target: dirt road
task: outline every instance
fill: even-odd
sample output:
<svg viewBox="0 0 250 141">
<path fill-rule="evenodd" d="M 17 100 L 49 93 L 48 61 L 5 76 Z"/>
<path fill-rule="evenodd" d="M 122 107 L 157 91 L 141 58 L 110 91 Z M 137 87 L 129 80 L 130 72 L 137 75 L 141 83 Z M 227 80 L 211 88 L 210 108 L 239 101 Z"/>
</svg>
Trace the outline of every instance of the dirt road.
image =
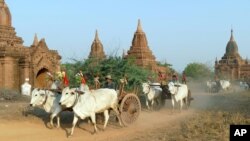
<svg viewBox="0 0 250 141">
<path fill-rule="evenodd" d="M 76 141 L 80 140 L 93 141 L 115 141 L 119 140 L 119 141 L 123 140 L 124 141 L 132 139 L 139 135 L 146 133 L 146 131 L 157 129 L 157 128 L 168 127 L 170 128 L 175 122 L 187 117 L 192 113 L 192 110 L 181 112 L 183 113 L 171 113 L 171 110 L 164 109 L 156 112 L 151 112 L 143 111 L 140 117 L 136 123 L 128 127 L 120 127 L 116 122 L 110 122 L 110 123 L 105 131 L 101 131 L 97 134 L 93 135 L 90 133 L 93 131 L 93 127 L 87 123 L 83 122 L 79 125 L 81 127 L 76 127 L 74 134 L 69 140 Z M 43 122 L 38 120 L 24 121 L 18 121 L 16 120 L 12 121 L 8 121 L 4 120 L 6 121 L 1 121 L 0 126 L 0 140 L 17 141 L 23 140 L 24 141 L 34 141 L 32 140 L 41 141 L 59 141 L 68 140 L 67 135 L 70 129 L 70 124 L 66 125 L 62 124 L 62 128 L 56 129 L 49 129 L 45 126 Z M 101 129 L 102 125 L 97 126 Z"/>
<path fill-rule="evenodd" d="M 110 121 L 105 131 L 102 131 L 102 124 L 97 124 L 100 130 L 98 134 L 92 135 L 93 130 L 93 126 L 89 124 L 84 121 L 79 123 L 79 127 L 76 127 L 74 134 L 69 140 L 75 141 L 81 140 L 92 141 L 122 141 L 131 140 L 138 137 L 143 135 L 152 130 L 156 130 L 158 128 L 169 128 L 168 131 L 176 123 L 187 117 L 192 115 L 193 110 L 184 110 L 180 113 L 179 111 L 172 112 L 171 107 L 170 100 L 166 100 L 166 104 L 165 107 L 158 111 L 149 111 L 144 109 L 141 113 L 137 122 L 132 125 L 128 127 L 120 127 L 118 123 L 115 122 L 114 118 Z M 70 130 L 71 125 L 70 122 L 62 123 L 61 128 L 50 129 L 45 125 L 43 120 L 38 117 L 29 116 L 27 117 L 14 118 L 9 117 L 2 119 L 0 117 L 0 140 L 17 141 L 23 140 L 24 141 L 33 141 L 34 139 L 37 141 L 59 141 L 68 140 L 67 136 Z M 8 108 L 15 110 L 14 107 L 10 107 L 15 105 L 8 104 Z M 46 121 L 44 122 L 48 122 L 47 117 L 45 117 Z"/>
</svg>

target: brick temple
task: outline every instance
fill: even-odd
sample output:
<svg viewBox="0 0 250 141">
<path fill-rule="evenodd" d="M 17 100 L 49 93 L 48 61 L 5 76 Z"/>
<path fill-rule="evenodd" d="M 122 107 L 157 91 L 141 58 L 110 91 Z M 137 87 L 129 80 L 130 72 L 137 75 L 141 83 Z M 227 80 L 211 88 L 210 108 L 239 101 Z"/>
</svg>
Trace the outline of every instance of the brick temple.
<svg viewBox="0 0 250 141">
<path fill-rule="evenodd" d="M 145 32 L 143 31 L 142 26 L 140 20 L 138 20 L 138 24 L 136 32 L 134 34 L 132 42 L 132 45 L 125 56 L 125 58 L 130 58 L 130 57 L 135 59 L 137 65 L 151 70 L 156 72 L 160 71 L 162 72 L 166 72 L 166 68 L 165 67 L 161 67 L 157 65 L 156 59 L 149 47 Z"/>
<path fill-rule="evenodd" d="M 45 74 L 49 71 L 52 73 L 56 72 L 60 70 L 60 63 L 61 57 L 57 51 L 49 49 L 44 39 L 38 40 L 37 36 L 35 35 L 33 44 L 28 47 L 23 45 L 23 41 L 22 38 L 17 36 L 15 30 L 12 26 L 12 22 L 10 10 L 4 0 L 0 0 L 0 88 L 3 88 L 19 90 L 21 85 L 25 80 L 25 78 L 29 78 L 29 83 L 34 87 L 47 87 L 48 83 L 46 80 L 47 75 Z"/>
<path fill-rule="evenodd" d="M 135 58 L 136 62 L 137 65 L 140 66 L 147 68 L 151 70 L 153 70 L 156 68 L 156 64 L 155 57 L 150 49 L 148 45 L 148 41 L 147 40 L 146 35 L 143 30 L 141 24 L 140 20 L 138 20 L 138 24 L 136 32 L 135 31 L 134 36 L 132 41 L 132 45 L 128 51 L 127 54 L 126 58 Z"/>
<path fill-rule="evenodd" d="M 106 58 L 106 56 L 104 52 L 103 46 L 100 40 L 98 35 L 98 31 L 96 29 L 95 37 L 93 42 L 91 46 L 91 50 L 89 56 L 89 58 L 92 58 L 98 60 L 96 61 L 101 60 Z"/>
<path fill-rule="evenodd" d="M 231 30 L 231 35 L 230 39 L 227 44 L 226 49 L 226 51 L 224 55 L 219 61 L 216 58 L 215 65 L 215 73 L 218 77 L 226 79 L 234 80 L 241 79 L 249 79 L 250 77 L 250 65 L 247 59 L 242 59 L 238 51 L 238 47 L 233 35 L 233 30 Z"/>
</svg>

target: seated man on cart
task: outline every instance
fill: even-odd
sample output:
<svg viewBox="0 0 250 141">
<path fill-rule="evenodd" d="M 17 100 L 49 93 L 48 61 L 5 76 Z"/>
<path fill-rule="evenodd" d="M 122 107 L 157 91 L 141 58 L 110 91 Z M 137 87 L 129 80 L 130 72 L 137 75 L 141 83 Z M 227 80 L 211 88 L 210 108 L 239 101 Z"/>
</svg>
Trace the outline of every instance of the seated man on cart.
<svg viewBox="0 0 250 141">
<path fill-rule="evenodd" d="M 116 88 L 116 86 L 112 79 L 111 75 L 107 75 L 105 78 L 106 81 L 105 82 L 103 86 L 103 88 L 117 89 Z"/>
<path fill-rule="evenodd" d="M 161 82 L 162 94 L 162 98 L 167 99 L 171 99 L 171 93 L 169 92 L 167 80 L 165 80 Z"/>
</svg>

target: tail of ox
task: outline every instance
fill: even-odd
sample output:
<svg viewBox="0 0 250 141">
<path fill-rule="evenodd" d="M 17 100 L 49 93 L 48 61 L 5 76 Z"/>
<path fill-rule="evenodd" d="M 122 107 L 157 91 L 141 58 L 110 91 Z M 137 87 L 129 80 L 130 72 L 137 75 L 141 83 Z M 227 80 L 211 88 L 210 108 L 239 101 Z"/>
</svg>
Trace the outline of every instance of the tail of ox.
<svg viewBox="0 0 250 141">
<path fill-rule="evenodd" d="M 98 130 L 96 126 L 96 119 L 95 114 L 98 113 L 104 113 L 105 121 L 103 128 L 104 130 L 106 127 L 108 122 L 109 116 L 108 109 L 111 109 L 110 108 L 114 110 L 119 120 L 120 126 L 121 124 L 120 115 L 118 109 L 118 99 L 116 91 L 112 89 L 99 89 L 91 91 L 87 91 L 83 92 L 83 94 L 78 93 L 75 89 L 65 88 L 62 92 L 62 96 L 60 102 L 60 104 L 67 107 L 69 106 L 73 106 L 74 116 L 71 131 L 69 135 L 72 136 L 74 131 L 75 126 L 79 118 L 81 119 L 85 119 L 86 117 L 90 117 L 92 122 L 94 125 L 94 132 L 97 132 Z"/>
<path fill-rule="evenodd" d="M 176 84 L 172 82 L 171 81 L 168 85 L 170 93 L 171 93 L 172 106 L 174 110 L 175 103 L 179 103 L 180 105 L 180 110 L 182 110 L 183 102 L 183 100 L 188 101 L 188 88 L 186 84 L 180 84 L 176 85 Z M 188 107 L 188 102 L 185 102 L 186 107 Z"/>
<path fill-rule="evenodd" d="M 34 107 L 37 106 L 43 106 L 43 107 L 46 112 L 51 114 L 50 117 L 50 124 L 52 128 L 54 127 L 53 120 L 56 116 L 57 118 L 57 128 L 61 127 L 60 126 L 60 119 L 59 114 L 62 110 L 62 108 L 59 104 L 59 101 L 61 97 L 60 95 L 54 92 L 47 90 L 45 90 L 36 88 L 32 91 L 31 96 L 30 106 Z"/>
<path fill-rule="evenodd" d="M 187 106 L 188 109 L 191 104 L 191 101 L 195 99 L 192 97 L 191 90 L 189 88 L 188 91 L 187 102 L 185 97 L 183 100 Z"/>
</svg>

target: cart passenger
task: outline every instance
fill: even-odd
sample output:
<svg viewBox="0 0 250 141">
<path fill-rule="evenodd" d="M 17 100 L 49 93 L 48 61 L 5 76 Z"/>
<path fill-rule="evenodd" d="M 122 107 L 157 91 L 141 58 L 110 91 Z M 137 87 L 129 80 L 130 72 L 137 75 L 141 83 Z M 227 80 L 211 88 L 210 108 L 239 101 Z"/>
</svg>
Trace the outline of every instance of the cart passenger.
<svg viewBox="0 0 250 141">
<path fill-rule="evenodd" d="M 185 72 L 183 72 L 182 77 L 182 83 L 185 84 L 186 84 L 186 76 Z"/>
<path fill-rule="evenodd" d="M 99 89 L 100 87 L 100 85 L 99 76 L 97 75 L 94 77 L 95 89 Z"/>
<path fill-rule="evenodd" d="M 69 80 L 67 76 L 66 72 L 63 68 L 63 71 L 61 73 L 62 75 L 62 79 L 64 87 L 70 86 L 69 85 Z"/>
<path fill-rule="evenodd" d="M 105 78 L 106 81 L 105 82 L 103 88 L 117 89 L 116 88 L 115 83 L 113 81 L 111 77 L 111 75 L 107 75 Z"/>
<path fill-rule="evenodd" d="M 175 72 L 172 76 L 172 80 L 174 83 L 178 82 L 178 76 Z"/>
</svg>

